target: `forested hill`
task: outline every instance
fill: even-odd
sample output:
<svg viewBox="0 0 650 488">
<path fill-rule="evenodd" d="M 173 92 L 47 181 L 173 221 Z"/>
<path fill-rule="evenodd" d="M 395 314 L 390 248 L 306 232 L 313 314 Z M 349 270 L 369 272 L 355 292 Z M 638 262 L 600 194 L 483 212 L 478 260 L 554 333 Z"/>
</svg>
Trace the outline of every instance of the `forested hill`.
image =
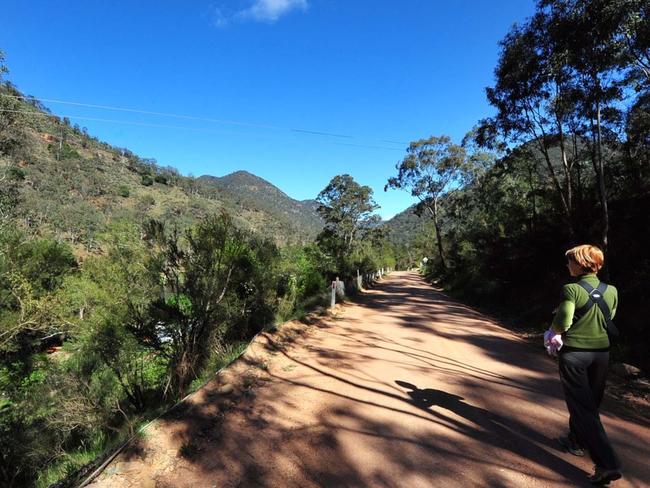
<svg viewBox="0 0 650 488">
<path fill-rule="evenodd" d="M 314 238 L 323 226 L 311 203 L 293 200 L 270 183 L 246 172 L 239 172 L 220 178 L 205 176 L 198 179 L 184 176 L 173 167 L 161 167 L 155 160 L 139 156 L 127 149 L 112 146 L 88 134 L 86 129 L 53 115 L 34 98 L 22 98 L 19 91 L 8 84 L 0 88 L 0 94 L 3 98 L 2 145 L 0 167 L 8 168 L 6 179 L 17 194 L 16 216 L 24 225 L 40 235 L 52 234 L 80 248 L 91 251 L 99 246 L 99 236 L 115 220 L 140 222 L 153 218 L 184 227 L 215 213 L 227 212 L 239 226 L 260 232 L 280 243 L 304 243 Z"/>
<path fill-rule="evenodd" d="M 415 215 L 415 204 L 383 223 L 383 227 L 388 230 L 389 239 L 396 244 L 402 245 L 413 241 L 422 231 L 422 226 L 426 225 L 430 220 L 426 215 L 422 216 Z"/>
<path fill-rule="evenodd" d="M 323 222 L 316 210 L 318 203 L 314 200 L 299 201 L 290 197 L 266 180 L 248 172 L 241 170 L 222 177 L 204 175 L 198 178 L 202 194 L 209 195 L 214 194 L 237 205 L 241 215 L 246 214 L 252 217 L 256 214 L 271 215 L 277 220 L 295 229 L 299 233 L 308 237 L 313 237 L 323 228 Z M 258 222 L 259 226 L 264 222 Z"/>
</svg>

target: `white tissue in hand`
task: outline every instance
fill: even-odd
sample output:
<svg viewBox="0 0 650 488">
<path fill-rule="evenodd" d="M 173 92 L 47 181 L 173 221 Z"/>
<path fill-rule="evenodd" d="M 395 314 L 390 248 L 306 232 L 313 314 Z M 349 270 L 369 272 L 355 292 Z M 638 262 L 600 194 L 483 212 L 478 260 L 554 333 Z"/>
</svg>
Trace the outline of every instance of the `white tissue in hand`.
<svg viewBox="0 0 650 488">
<path fill-rule="evenodd" d="M 563 343 L 562 339 L 561 334 L 556 334 L 551 328 L 544 333 L 544 345 L 549 355 L 555 356 L 559 350 L 563 347 Z"/>
</svg>

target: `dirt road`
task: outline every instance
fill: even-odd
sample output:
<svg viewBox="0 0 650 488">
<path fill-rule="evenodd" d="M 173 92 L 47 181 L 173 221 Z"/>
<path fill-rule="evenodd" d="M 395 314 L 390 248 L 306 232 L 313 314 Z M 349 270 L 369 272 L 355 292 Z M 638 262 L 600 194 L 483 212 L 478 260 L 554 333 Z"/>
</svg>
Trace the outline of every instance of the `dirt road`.
<svg viewBox="0 0 650 488">
<path fill-rule="evenodd" d="M 567 415 L 554 362 L 539 348 L 532 347 L 485 317 L 433 290 L 414 273 L 393 273 L 358 303 L 344 306 L 336 317 L 322 318 L 292 340 L 290 334 L 261 337 L 253 349 L 220 383 L 210 384 L 191 399 L 190 406 L 152 426 L 140 444 L 115 460 L 91 487 L 143 486 L 174 487 L 407 487 L 488 486 L 492 487 L 563 486 L 588 486 L 585 476 L 593 470 L 588 458 L 577 458 L 558 450 L 554 438 L 566 430 Z M 602 417 L 607 430 L 625 466 L 625 477 L 612 487 L 650 486 L 650 424 L 606 403 Z M 230 394 L 223 384 L 239 375 L 244 378 Z"/>
</svg>

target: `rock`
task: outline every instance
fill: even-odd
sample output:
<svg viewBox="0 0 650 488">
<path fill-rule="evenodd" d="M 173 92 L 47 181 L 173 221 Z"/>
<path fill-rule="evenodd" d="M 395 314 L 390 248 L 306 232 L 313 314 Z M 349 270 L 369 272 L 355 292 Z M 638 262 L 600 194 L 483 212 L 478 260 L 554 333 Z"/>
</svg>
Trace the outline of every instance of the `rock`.
<svg viewBox="0 0 650 488">
<path fill-rule="evenodd" d="M 625 379 L 634 378 L 640 375 L 641 371 L 640 369 L 634 366 L 624 363 L 616 363 L 611 366 L 611 370 L 613 374 L 620 377 Z"/>
<path fill-rule="evenodd" d="M 220 394 L 227 395 L 233 393 L 234 389 L 233 385 L 231 384 L 225 384 L 216 391 Z"/>
</svg>

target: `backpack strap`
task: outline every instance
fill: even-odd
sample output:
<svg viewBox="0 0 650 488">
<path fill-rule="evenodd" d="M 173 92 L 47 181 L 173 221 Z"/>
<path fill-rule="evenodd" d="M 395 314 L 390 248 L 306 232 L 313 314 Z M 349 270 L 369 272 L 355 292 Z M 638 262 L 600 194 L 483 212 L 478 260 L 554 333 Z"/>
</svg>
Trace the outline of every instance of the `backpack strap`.
<svg viewBox="0 0 650 488">
<path fill-rule="evenodd" d="M 611 318 L 611 312 L 603 297 L 604 294 L 607 288 L 607 284 L 600 282 L 596 289 L 584 281 L 579 281 L 577 284 L 583 288 L 588 293 L 588 300 L 585 305 L 576 310 L 576 314 L 583 316 L 595 305 L 599 308 L 605 320 L 605 328 L 607 333 L 613 336 L 618 336 L 619 332 Z"/>
</svg>

